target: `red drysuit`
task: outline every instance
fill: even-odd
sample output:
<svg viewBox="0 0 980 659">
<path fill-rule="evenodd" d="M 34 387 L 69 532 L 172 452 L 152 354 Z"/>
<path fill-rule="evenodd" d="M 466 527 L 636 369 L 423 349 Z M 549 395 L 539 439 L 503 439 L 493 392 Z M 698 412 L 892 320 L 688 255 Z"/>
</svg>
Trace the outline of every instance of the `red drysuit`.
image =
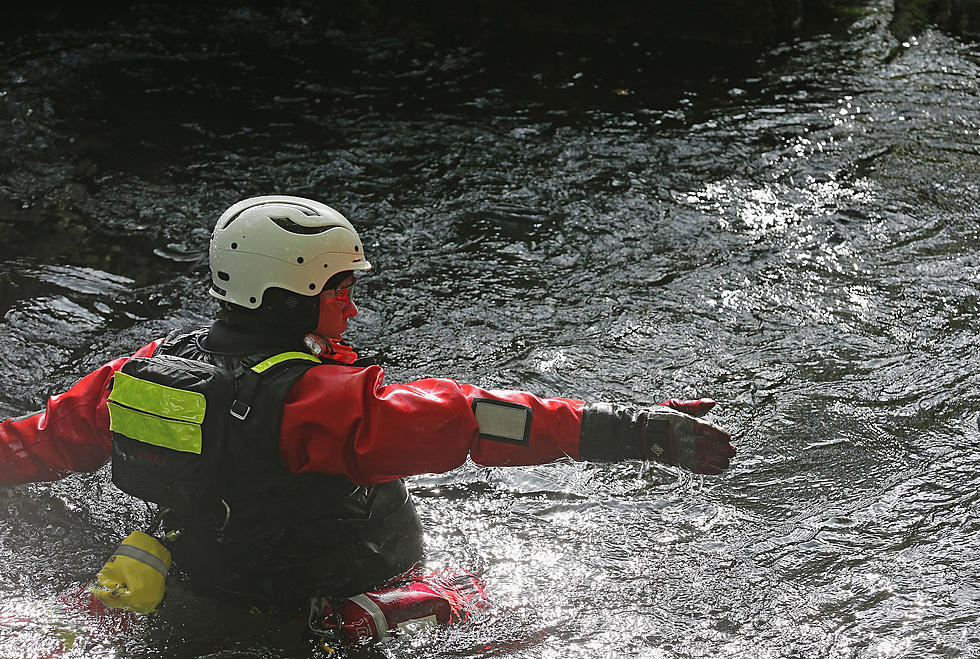
<svg viewBox="0 0 980 659">
<path fill-rule="evenodd" d="M 522 391 L 486 390 L 439 377 L 402 384 L 384 385 L 384 370 L 378 366 L 359 367 L 330 364 L 311 368 L 294 384 L 285 401 L 279 446 L 283 462 L 292 473 L 313 472 L 345 475 L 357 485 L 377 484 L 416 474 L 446 472 L 462 464 L 468 455 L 480 465 L 495 466 L 544 464 L 566 456 L 577 459 L 583 402 L 564 398 L 544 399 Z M 49 398 L 45 411 L 20 419 L 10 419 L 0 423 L 0 485 L 59 479 L 67 472 L 95 471 L 108 460 L 112 447 L 106 398 L 111 377 L 128 359 L 120 357 L 89 374 L 64 393 Z M 472 407 L 474 397 L 523 404 L 534 412 L 527 444 L 482 439 Z M 151 356 L 160 341 L 143 346 L 134 356 Z"/>
</svg>

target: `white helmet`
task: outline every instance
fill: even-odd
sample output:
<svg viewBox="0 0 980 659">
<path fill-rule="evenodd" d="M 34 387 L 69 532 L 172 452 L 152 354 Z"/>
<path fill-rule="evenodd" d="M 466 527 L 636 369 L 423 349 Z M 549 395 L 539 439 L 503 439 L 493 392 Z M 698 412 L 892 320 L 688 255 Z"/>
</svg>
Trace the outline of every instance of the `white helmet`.
<svg viewBox="0 0 980 659">
<path fill-rule="evenodd" d="M 354 227 L 342 214 L 327 205 L 300 197 L 276 195 L 250 198 L 236 203 L 223 213 L 216 224 L 210 241 L 209 256 L 213 283 L 209 293 L 216 298 L 251 309 L 259 308 L 266 289 L 277 287 L 307 296 L 317 295 L 332 276 L 340 272 L 355 270 L 369 270 L 372 266 L 365 258 L 362 244 Z"/>
</svg>

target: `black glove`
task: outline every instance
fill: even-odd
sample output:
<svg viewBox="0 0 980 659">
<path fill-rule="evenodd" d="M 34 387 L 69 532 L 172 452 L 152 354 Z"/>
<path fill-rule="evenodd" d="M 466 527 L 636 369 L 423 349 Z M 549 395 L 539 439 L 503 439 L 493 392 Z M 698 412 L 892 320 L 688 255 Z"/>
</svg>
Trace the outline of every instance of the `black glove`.
<svg viewBox="0 0 980 659">
<path fill-rule="evenodd" d="M 652 459 L 666 464 L 682 466 L 696 473 L 717 474 L 728 468 L 735 451 L 728 433 L 720 428 L 670 407 L 684 407 L 687 402 L 690 409 L 698 409 L 697 401 L 668 401 L 663 405 L 650 408 L 637 408 L 607 403 L 589 403 L 584 407 L 580 436 L 579 457 L 583 460 L 612 461 L 631 459 Z M 706 407 L 710 409 L 711 405 L 700 404 L 700 408 Z"/>
</svg>

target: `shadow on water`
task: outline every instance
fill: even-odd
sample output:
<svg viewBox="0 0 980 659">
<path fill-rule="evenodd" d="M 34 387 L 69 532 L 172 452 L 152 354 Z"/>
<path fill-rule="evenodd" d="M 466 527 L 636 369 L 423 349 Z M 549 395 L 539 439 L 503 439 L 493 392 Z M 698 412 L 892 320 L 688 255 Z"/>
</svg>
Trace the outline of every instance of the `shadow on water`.
<svg viewBox="0 0 980 659">
<path fill-rule="evenodd" d="M 977 47 L 929 30 L 902 47 L 887 34 L 890 2 L 872 1 L 849 23 L 832 24 L 763 48 L 678 44 L 643 35 L 523 31 L 482 35 L 332 16 L 319 3 L 121 6 L 39 19 L 29 31 L 2 31 L 0 159 L 0 414 L 23 415 L 91 369 L 178 326 L 204 322 L 215 309 L 203 287 L 208 233 L 217 214 L 238 198 L 277 190 L 324 199 L 353 218 L 378 269 L 363 282 L 352 339 L 384 358 L 391 382 L 431 376 L 592 400 L 655 403 L 670 396 L 711 396 L 723 401 L 714 417 L 738 437 L 739 461 L 726 476 L 707 480 L 649 464 L 559 464 L 508 470 L 466 465 L 453 473 L 413 478 L 433 566 L 477 567 L 487 580 L 494 606 L 486 615 L 461 626 L 395 639 L 350 656 L 966 657 L 978 651 L 976 443 L 980 122 Z M 58 603 L 59 595 L 91 579 L 119 538 L 147 521 L 149 510 L 116 491 L 103 471 L 0 492 L 7 514 L 0 528 L 0 656 L 39 656 L 71 636 L 79 641 L 65 656 L 318 657 L 295 620 L 223 608 L 190 594 L 176 578 L 161 612 L 102 645 Z"/>
</svg>

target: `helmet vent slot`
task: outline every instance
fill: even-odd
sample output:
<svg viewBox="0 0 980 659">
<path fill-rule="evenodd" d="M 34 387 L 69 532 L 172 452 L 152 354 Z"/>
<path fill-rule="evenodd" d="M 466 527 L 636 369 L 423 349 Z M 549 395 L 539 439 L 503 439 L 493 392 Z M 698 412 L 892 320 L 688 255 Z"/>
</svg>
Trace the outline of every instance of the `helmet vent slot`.
<svg viewBox="0 0 980 659">
<path fill-rule="evenodd" d="M 219 279 L 223 281 L 228 281 L 231 279 L 230 278 L 229 274 L 223 271 L 218 271 L 216 274 Z"/>
<path fill-rule="evenodd" d="M 292 233 L 309 235 L 322 233 L 336 227 L 338 225 L 316 226 L 306 226 L 295 223 L 289 217 L 269 217 L 273 222 L 281 228 Z"/>
<path fill-rule="evenodd" d="M 240 210 L 223 224 L 221 228 L 223 229 L 227 229 L 229 225 L 241 216 L 245 212 L 254 208 L 263 206 L 266 203 L 259 203 L 245 207 Z M 297 209 L 305 215 L 315 217 L 319 216 L 319 214 L 316 210 L 299 204 L 291 203 L 290 206 Z M 280 218 L 271 218 L 275 220 Z M 288 220 L 288 218 L 281 218 Z"/>
</svg>

